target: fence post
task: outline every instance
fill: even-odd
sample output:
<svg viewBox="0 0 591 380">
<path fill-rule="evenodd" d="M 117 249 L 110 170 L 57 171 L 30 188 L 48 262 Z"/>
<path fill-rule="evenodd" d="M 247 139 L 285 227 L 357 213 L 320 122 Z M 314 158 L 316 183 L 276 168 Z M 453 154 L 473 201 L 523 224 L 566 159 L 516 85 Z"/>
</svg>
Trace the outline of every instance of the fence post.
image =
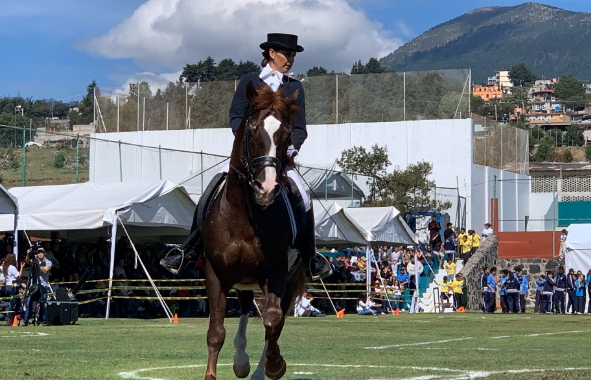
<svg viewBox="0 0 591 380">
<path fill-rule="evenodd" d="M 76 143 L 76 152 L 75 171 L 75 183 L 79 183 L 79 134 L 77 134 Z"/>
<path fill-rule="evenodd" d="M 552 258 L 555 258 L 556 254 L 555 249 L 555 235 L 557 218 L 556 207 L 557 209 L 558 200 L 557 189 L 556 176 L 553 176 L 553 215 L 552 236 Z"/>
<path fill-rule="evenodd" d="M 25 171 L 26 165 L 26 129 L 24 126 L 22 129 L 22 165 L 21 163 L 22 169 L 22 186 L 25 187 L 26 179 L 26 169 Z M 30 118 L 30 126 L 32 122 Z"/>
<path fill-rule="evenodd" d="M 160 144 L 158 149 L 159 157 L 159 175 L 161 181 L 162 179 L 162 165 L 161 150 L 161 146 Z"/>
<path fill-rule="evenodd" d="M 200 172 L 201 180 L 201 195 L 203 195 L 204 191 L 204 184 L 203 167 L 203 153 L 204 152 L 200 151 L 200 166 L 201 168 Z"/>
<path fill-rule="evenodd" d="M 122 175 L 122 160 L 121 145 L 121 141 L 120 139 L 118 143 L 119 145 L 119 157 L 120 175 L 120 182 L 124 181 L 123 180 Z"/>
</svg>

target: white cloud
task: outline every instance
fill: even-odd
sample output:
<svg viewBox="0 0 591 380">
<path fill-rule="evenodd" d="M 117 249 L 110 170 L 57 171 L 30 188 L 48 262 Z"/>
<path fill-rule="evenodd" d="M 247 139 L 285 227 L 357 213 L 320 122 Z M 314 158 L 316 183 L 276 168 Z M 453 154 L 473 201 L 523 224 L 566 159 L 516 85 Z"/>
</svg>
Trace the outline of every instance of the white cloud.
<svg viewBox="0 0 591 380">
<path fill-rule="evenodd" d="M 400 31 L 405 37 L 410 37 L 414 35 L 414 34 L 413 30 L 404 22 L 405 21 L 399 20 L 397 24 Z"/>
<path fill-rule="evenodd" d="M 366 61 L 371 57 L 380 57 L 389 54 L 402 44 L 402 40 L 391 36 L 381 25 L 368 19 L 363 12 L 353 9 L 346 0 L 149 0 L 136 9 L 132 15 L 104 35 L 83 42 L 86 51 L 108 58 L 131 58 L 146 69 L 153 71 L 164 70 L 178 70 L 188 63 L 194 63 L 210 55 L 218 61 L 224 58 L 252 60 L 258 63 L 262 57 L 259 44 L 265 40 L 267 32 L 281 32 L 299 34 L 299 42 L 306 50 L 296 58 L 295 72 L 304 72 L 314 65 L 337 71 L 349 71 L 353 63 L 358 60 Z"/>
<path fill-rule="evenodd" d="M 153 94 L 159 89 L 164 90 L 169 82 L 176 82 L 179 78 L 181 71 L 176 72 L 156 74 L 152 72 L 143 72 L 134 74 L 127 79 L 126 82 L 119 87 L 113 90 L 101 90 L 102 95 L 110 94 L 114 96 L 118 95 L 127 95 L 129 92 L 130 84 L 134 84 L 144 82 L 144 81 L 148 83 Z"/>
</svg>

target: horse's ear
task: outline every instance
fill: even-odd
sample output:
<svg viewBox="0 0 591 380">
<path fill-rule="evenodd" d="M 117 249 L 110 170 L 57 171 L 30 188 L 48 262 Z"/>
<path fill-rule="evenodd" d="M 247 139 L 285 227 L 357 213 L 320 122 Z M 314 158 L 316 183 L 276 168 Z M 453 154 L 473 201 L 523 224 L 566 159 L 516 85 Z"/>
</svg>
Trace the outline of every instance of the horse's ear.
<svg viewBox="0 0 591 380">
<path fill-rule="evenodd" d="M 250 80 L 246 86 L 246 97 L 249 103 L 249 104 L 254 105 L 254 101 L 257 95 L 257 92 L 252 82 Z"/>
</svg>

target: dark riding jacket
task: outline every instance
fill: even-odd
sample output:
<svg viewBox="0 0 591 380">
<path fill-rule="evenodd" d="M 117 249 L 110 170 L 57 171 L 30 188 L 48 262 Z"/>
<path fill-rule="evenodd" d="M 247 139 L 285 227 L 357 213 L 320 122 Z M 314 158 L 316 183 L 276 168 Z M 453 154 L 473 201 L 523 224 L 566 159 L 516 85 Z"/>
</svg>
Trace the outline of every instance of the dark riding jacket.
<svg viewBox="0 0 591 380">
<path fill-rule="evenodd" d="M 283 77 L 283 84 L 279 87 L 284 89 L 286 97 L 290 96 L 299 90 L 295 105 L 301 108 L 295 119 L 295 123 L 293 133 L 291 137 L 291 142 L 298 151 L 307 137 L 305 110 L 305 99 L 304 90 L 301 82 L 285 75 Z M 229 112 L 230 126 L 234 134 L 236 133 L 248 108 L 248 101 L 246 97 L 246 86 L 250 80 L 258 90 L 265 82 L 259 77 L 260 73 L 243 74 L 235 92 Z"/>
</svg>

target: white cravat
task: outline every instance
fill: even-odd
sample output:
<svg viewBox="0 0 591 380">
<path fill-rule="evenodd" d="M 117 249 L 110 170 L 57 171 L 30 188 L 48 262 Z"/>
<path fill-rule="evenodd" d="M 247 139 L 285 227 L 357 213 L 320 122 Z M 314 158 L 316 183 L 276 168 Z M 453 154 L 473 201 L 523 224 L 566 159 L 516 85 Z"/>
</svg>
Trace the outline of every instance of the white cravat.
<svg viewBox="0 0 591 380">
<path fill-rule="evenodd" d="M 261 72 L 259 76 L 274 92 L 279 88 L 283 81 L 284 74 L 271 69 L 269 65 L 266 65 Z"/>
</svg>

